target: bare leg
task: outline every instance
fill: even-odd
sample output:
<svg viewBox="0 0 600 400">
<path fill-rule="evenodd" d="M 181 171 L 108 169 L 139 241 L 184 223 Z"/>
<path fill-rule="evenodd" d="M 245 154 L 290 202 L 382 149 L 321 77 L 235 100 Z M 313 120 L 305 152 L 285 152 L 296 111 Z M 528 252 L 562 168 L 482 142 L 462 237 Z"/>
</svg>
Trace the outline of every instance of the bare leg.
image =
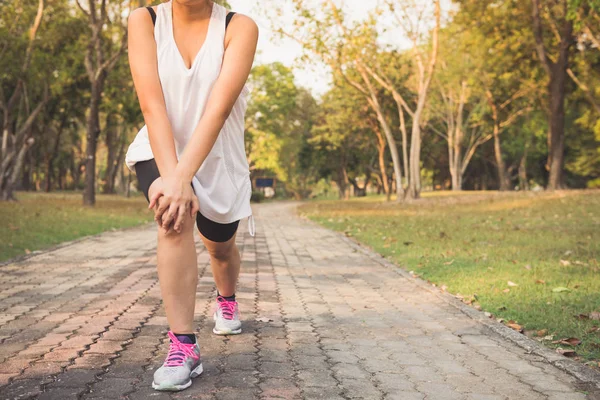
<svg viewBox="0 0 600 400">
<path fill-rule="evenodd" d="M 171 331 L 181 334 L 194 333 L 193 323 L 195 307 L 195 298 L 198 280 L 197 258 L 193 234 L 195 221 L 188 213 L 182 227 L 181 234 L 171 230 L 168 234 L 159 229 L 158 238 L 157 258 L 159 283 L 168 323 Z M 160 177 L 150 187 L 149 192 L 151 197 L 156 188 Z"/>
<path fill-rule="evenodd" d="M 202 234 L 201 237 L 208 252 L 209 252 L 214 280 L 220 295 L 225 296 L 232 296 L 235 292 L 240 270 L 240 265 L 241 261 L 239 251 L 235 242 L 236 234 L 228 242 L 214 242 L 207 239 Z"/>
</svg>

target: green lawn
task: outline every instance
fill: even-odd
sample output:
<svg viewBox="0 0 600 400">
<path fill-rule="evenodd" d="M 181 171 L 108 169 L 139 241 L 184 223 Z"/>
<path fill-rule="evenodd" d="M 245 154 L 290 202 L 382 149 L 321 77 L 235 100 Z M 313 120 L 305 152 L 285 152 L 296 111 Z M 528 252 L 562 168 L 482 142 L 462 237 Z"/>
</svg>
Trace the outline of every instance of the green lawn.
<svg viewBox="0 0 600 400">
<path fill-rule="evenodd" d="M 31 251 L 43 249 L 62 242 L 72 240 L 83 236 L 96 234 L 108 230 L 138 225 L 152 220 L 153 215 L 147 208 L 147 203 L 142 196 L 129 198 L 113 195 L 98 195 L 96 207 L 83 207 L 82 202 L 82 193 L 17 193 L 18 202 L 0 202 L 0 217 L 2 221 L 0 225 L 0 262 Z"/>
<path fill-rule="evenodd" d="M 305 204 L 299 209 L 301 213 L 331 229 L 346 233 L 407 269 L 455 294 L 499 318 L 522 325 L 528 335 L 537 336 L 546 344 L 557 347 L 552 341 L 568 338 L 578 338 L 583 342 L 578 346 L 560 345 L 563 349 L 574 349 L 584 362 L 600 360 L 600 215 L 600 191 L 575 191 L 554 193 L 442 193 L 426 194 L 423 199 L 413 204 L 386 203 L 380 196 L 344 201 L 325 201 Z"/>
</svg>

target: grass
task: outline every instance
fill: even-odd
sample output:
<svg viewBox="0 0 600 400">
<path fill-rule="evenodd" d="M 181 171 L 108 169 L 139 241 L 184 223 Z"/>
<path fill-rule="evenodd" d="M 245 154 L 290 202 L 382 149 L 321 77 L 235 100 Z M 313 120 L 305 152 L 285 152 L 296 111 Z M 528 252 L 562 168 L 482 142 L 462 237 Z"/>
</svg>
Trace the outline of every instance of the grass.
<svg viewBox="0 0 600 400">
<path fill-rule="evenodd" d="M 526 333 L 553 347 L 575 350 L 581 360 L 597 366 L 600 359 L 600 320 L 600 278 L 600 191 L 573 191 L 552 193 L 433 193 L 412 204 L 387 203 L 383 197 L 378 196 L 342 201 L 325 201 L 305 204 L 300 209 L 301 213 L 329 228 L 353 237 L 409 270 L 499 318 L 523 326 Z M 564 338 L 577 338 L 583 342 L 575 346 L 551 343 Z"/>
<path fill-rule="evenodd" d="M 44 249 L 59 243 L 109 230 L 133 226 L 152 221 L 152 213 L 146 209 L 147 205 L 143 196 L 128 198 L 115 195 L 98 195 L 95 207 L 86 207 L 82 205 L 82 193 L 63 192 L 59 193 L 17 193 L 18 202 L 0 202 L 0 217 L 2 221 L 0 225 L 0 262 L 32 251 Z"/>
</svg>

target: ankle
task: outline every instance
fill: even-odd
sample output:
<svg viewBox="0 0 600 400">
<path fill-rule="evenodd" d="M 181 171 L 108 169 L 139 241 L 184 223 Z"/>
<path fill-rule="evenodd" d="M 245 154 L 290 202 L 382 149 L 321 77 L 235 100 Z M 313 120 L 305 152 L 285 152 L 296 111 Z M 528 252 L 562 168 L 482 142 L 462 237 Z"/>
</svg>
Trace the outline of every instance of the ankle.
<svg viewBox="0 0 600 400">
<path fill-rule="evenodd" d="M 236 296 L 234 292 L 231 296 L 225 296 L 220 294 L 218 290 L 217 291 L 217 299 L 222 298 L 226 300 L 227 301 L 233 302 L 236 301 Z"/>
</svg>

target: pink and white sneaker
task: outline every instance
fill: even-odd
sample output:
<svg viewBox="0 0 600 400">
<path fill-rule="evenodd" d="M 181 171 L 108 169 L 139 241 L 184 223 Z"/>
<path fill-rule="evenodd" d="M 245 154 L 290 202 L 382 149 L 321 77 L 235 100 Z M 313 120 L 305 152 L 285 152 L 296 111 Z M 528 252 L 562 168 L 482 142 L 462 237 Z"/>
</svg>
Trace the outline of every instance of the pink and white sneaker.
<svg viewBox="0 0 600 400">
<path fill-rule="evenodd" d="M 213 333 L 220 335 L 229 335 L 240 334 L 242 330 L 241 327 L 241 322 L 239 318 L 239 314 L 238 303 L 235 301 L 228 301 L 222 296 L 217 296 L 216 307 L 213 317 L 216 326 L 213 329 Z"/>
<path fill-rule="evenodd" d="M 188 388 L 192 383 L 191 379 L 201 374 L 203 370 L 200 354 L 200 348 L 196 339 L 196 343 L 187 343 L 181 342 L 173 332 L 169 330 L 168 335 L 171 340 L 169 351 L 167 356 L 162 366 L 155 371 L 152 386 L 155 389 L 161 391 L 178 391 Z"/>
</svg>

